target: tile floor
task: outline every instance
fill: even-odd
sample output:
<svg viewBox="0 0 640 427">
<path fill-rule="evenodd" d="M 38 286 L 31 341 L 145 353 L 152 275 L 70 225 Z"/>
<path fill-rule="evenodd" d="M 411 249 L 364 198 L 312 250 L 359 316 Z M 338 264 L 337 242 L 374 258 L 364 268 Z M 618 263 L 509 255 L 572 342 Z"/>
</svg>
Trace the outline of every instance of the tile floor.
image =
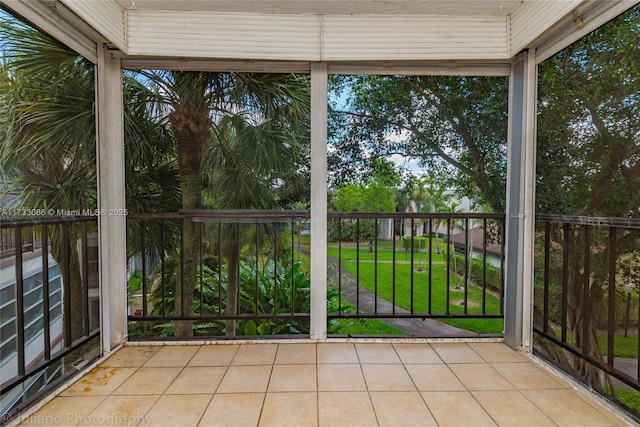
<svg viewBox="0 0 640 427">
<path fill-rule="evenodd" d="M 591 399 L 501 343 L 456 343 L 374 344 L 346 343 L 307 343 L 156 346 L 126 346 L 74 383 L 57 397 L 23 421 L 22 425 L 64 425 L 213 426 L 276 426 L 281 427 L 314 426 L 569 426 L 611 426 L 626 425 L 623 421 Z"/>
</svg>

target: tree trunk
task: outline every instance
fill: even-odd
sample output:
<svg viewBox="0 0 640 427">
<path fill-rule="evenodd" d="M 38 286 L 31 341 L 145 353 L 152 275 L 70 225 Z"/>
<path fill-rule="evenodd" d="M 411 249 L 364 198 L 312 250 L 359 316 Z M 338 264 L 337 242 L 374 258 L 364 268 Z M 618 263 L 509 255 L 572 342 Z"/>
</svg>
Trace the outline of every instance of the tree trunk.
<svg viewBox="0 0 640 427">
<path fill-rule="evenodd" d="M 70 240 L 69 258 L 68 263 L 65 258 L 63 245 L 53 245 L 51 249 L 51 255 L 59 266 L 63 284 L 69 284 L 71 305 L 70 306 L 70 319 L 64 319 L 64 322 L 70 322 L 71 330 L 71 340 L 74 341 L 80 338 L 84 335 L 84 323 L 85 319 L 84 306 L 84 291 L 82 282 L 80 265 L 76 248 L 77 241 L 73 238 L 73 233 L 71 233 Z M 62 235 L 59 240 L 62 242 Z M 71 345 L 71 343 L 66 344 Z"/>
<path fill-rule="evenodd" d="M 208 109 L 204 103 L 191 102 L 189 97 L 174 105 L 174 111 L 168 116 L 178 146 L 178 169 L 180 181 L 183 209 L 200 209 L 202 205 L 202 192 L 203 188 L 201 174 L 203 151 L 209 137 L 210 122 Z M 194 291 L 197 275 L 198 238 L 196 224 L 186 219 L 183 223 L 181 254 L 183 265 L 183 282 L 176 284 L 174 311 L 176 316 L 192 316 Z M 175 325 L 175 337 L 188 337 L 193 336 L 193 320 L 178 320 Z"/>
</svg>

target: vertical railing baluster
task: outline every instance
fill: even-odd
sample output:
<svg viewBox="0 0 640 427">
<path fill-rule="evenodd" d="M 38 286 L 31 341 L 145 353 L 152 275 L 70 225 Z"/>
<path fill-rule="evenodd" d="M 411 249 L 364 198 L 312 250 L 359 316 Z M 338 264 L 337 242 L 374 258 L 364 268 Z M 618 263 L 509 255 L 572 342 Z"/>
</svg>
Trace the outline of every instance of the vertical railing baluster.
<svg viewBox="0 0 640 427">
<path fill-rule="evenodd" d="M 90 331 L 89 302 L 89 294 L 88 271 L 88 235 L 87 222 L 83 220 L 81 229 L 82 229 L 81 245 L 82 249 L 82 271 L 81 271 L 83 295 L 83 335 L 88 336 Z"/>
<path fill-rule="evenodd" d="M 294 245 L 295 239 L 295 228 L 296 220 L 292 218 L 291 223 L 291 246 L 292 244 L 291 251 L 291 268 L 290 266 L 291 274 L 291 314 L 293 315 L 295 312 L 295 293 L 296 289 L 295 286 L 295 271 L 294 267 L 295 261 L 295 253 L 294 255 L 295 249 Z"/>
<path fill-rule="evenodd" d="M 255 282 L 255 299 L 254 303 L 255 309 L 255 314 L 257 318 L 258 313 L 259 299 L 259 225 L 257 221 L 255 224 L 255 278 L 254 276 Z"/>
<path fill-rule="evenodd" d="M 338 286 L 338 313 L 342 314 L 342 308 L 341 304 L 342 296 L 342 276 L 341 272 L 342 260 L 342 219 L 338 217 L 338 262 L 337 266 Z"/>
<path fill-rule="evenodd" d="M 396 236 L 396 222 L 394 218 L 393 225 L 393 242 L 392 247 L 393 251 L 392 256 L 392 313 L 395 314 L 396 310 L 395 311 L 396 303 Z"/>
<path fill-rule="evenodd" d="M 571 239 L 570 223 L 565 223 L 563 226 L 563 255 L 562 278 L 562 293 L 561 316 L 561 339 L 564 344 L 567 340 L 567 319 L 568 297 L 569 275 L 569 254 Z"/>
<path fill-rule="evenodd" d="M 487 283 L 487 279 L 486 275 L 487 271 L 487 245 L 488 247 L 487 239 L 488 235 L 487 234 L 487 220 L 485 217 L 483 220 L 483 256 L 482 254 L 483 259 L 482 266 L 483 270 L 482 275 L 483 276 L 482 283 L 482 314 L 486 314 L 486 298 L 487 292 L 486 288 Z"/>
<path fill-rule="evenodd" d="M 473 249 L 469 247 L 469 229 L 470 223 L 469 218 L 465 218 L 465 271 L 463 276 L 464 280 L 464 314 L 468 314 L 468 296 L 469 274 L 471 267 L 470 262 L 473 262 L 469 257 L 469 251 Z M 454 246 L 454 256 L 456 256 L 455 253 L 455 243 Z"/>
<path fill-rule="evenodd" d="M 360 291 L 359 293 L 360 283 L 360 218 L 357 218 L 356 221 L 356 313 L 360 313 L 359 301 Z"/>
<path fill-rule="evenodd" d="M 590 284 L 591 258 L 591 225 L 584 225 L 584 265 L 583 298 L 584 309 L 582 337 L 582 349 L 583 354 L 588 354 L 589 344 L 588 344 L 590 332 L 590 318 L 593 314 L 591 311 Z"/>
<path fill-rule="evenodd" d="M 142 286 L 142 309 L 143 315 L 145 318 L 148 314 L 147 295 L 147 274 L 146 261 L 147 257 L 146 248 L 146 234 L 145 236 L 146 221 L 143 219 L 140 220 L 141 244 L 141 248 L 142 278 L 141 282 Z"/>
<path fill-rule="evenodd" d="M 185 312 L 185 303 L 184 292 L 185 288 L 184 279 L 184 239 L 185 225 L 188 220 L 187 218 L 182 218 L 181 222 L 180 237 L 180 296 L 181 294 L 180 303 L 180 316 L 184 316 Z"/>
<path fill-rule="evenodd" d="M 433 268 L 432 262 L 433 244 L 432 240 L 433 228 L 433 218 L 429 218 L 428 221 L 428 252 L 429 250 L 428 257 L 428 314 L 432 314 L 432 278 Z"/>
<path fill-rule="evenodd" d="M 22 248 L 22 227 L 18 226 L 14 229 L 15 235 L 15 246 L 14 250 L 15 256 L 16 297 L 16 315 L 17 349 L 18 376 L 25 376 L 25 340 L 24 297 L 23 267 Z"/>
<path fill-rule="evenodd" d="M 504 305 L 505 283 L 505 246 L 506 220 L 502 219 L 500 222 L 500 241 L 501 245 L 500 268 L 500 277 L 501 275 L 500 284 L 500 314 L 504 314 Z"/>
<path fill-rule="evenodd" d="M 277 239 L 277 233 L 276 224 L 272 222 L 274 240 L 273 238 L 274 252 L 274 314 L 278 314 L 278 288 L 277 273 L 277 269 L 275 263 L 278 258 Z"/>
<path fill-rule="evenodd" d="M 218 316 L 222 316 L 222 263 L 223 265 L 222 256 L 222 226 L 220 220 L 218 223 L 218 234 L 217 232 L 218 240 Z"/>
<path fill-rule="evenodd" d="M 64 300 L 65 304 L 64 309 L 64 325 L 65 323 L 64 339 L 65 347 L 68 348 L 72 346 L 72 327 L 71 320 L 72 322 L 71 305 L 71 288 L 70 279 L 71 275 L 70 268 L 70 229 L 69 222 L 64 222 L 62 226 L 63 236 L 63 259 L 65 275 L 64 286 Z"/>
<path fill-rule="evenodd" d="M 414 220 L 416 219 L 412 216 L 410 221 L 411 225 L 411 245 L 410 268 L 410 311 L 412 315 L 414 312 L 414 257 L 415 235 L 415 225 Z"/>
<path fill-rule="evenodd" d="M 447 217 L 447 251 L 446 256 L 447 260 L 446 289 L 445 313 L 450 315 L 450 278 L 451 256 L 450 252 L 451 240 L 451 219 Z"/>
<path fill-rule="evenodd" d="M 200 293 L 200 308 L 199 313 L 202 317 L 204 313 L 204 278 L 203 274 L 204 260 L 204 223 L 200 221 L 199 226 L 199 271 Z"/>
<path fill-rule="evenodd" d="M 374 220 L 374 280 L 374 313 L 377 314 L 378 312 L 378 238 L 377 234 L 378 226 L 378 220 L 377 216 Z"/>
<path fill-rule="evenodd" d="M 41 254 L 42 270 L 43 292 L 43 300 L 44 344 L 44 353 L 46 362 L 51 359 L 51 335 L 50 302 L 49 273 L 49 263 L 48 259 L 49 255 L 48 240 L 48 229 L 46 225 L 41 225 Z"/>
<path fill-rule="evenodd" d="M 545 232 L 544 255 L 544 272 L 543 315 L 543 330 L 546 334 L 548 332 L 549 314 L 549 303 L 550 269 L 550 231 L 551 225 L 549 221 L 545 221 Z"/>
<path fill-rule="evenodd" d="M 608 311 L 607 334 L 607 363 L 610 367 L 614 367 L 614 347 L 616 319 L 615 320 L 616 292 L 616 269 L 617 249 L 616 245 L 617 229 L 611 225 L 609 231 L 609 239 L 608 282 Z"/>
</svg>

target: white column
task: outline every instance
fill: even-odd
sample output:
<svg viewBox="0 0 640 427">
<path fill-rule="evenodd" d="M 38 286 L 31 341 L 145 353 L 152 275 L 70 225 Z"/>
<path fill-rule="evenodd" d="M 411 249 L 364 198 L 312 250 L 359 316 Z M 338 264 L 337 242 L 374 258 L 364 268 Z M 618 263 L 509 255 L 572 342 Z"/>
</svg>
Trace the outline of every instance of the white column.
<svg viewBox="0 0 640 427">
<path fill-rule="evenodd" d="M 536 56 L 535 50 L 531 49 L 528 54 L 526 77 L 526 122 L 524 160 L 524 186 L 523 205 L 524 213 L 523 254 L 523 327 L 522 344 L 528 351 L 532 351 L 533 321 L 534 264 L 535 222 L 535 190 L 536 180 L 537 110 L 537 84 L 538 80 Z"/>
<path fill-rule="evenodd" d="M 102 351 L 106 354 L 125 340 L 127 335 L 126 264 L 126 218 L 122 214 L 125 207 L 125 175 L 124 152 L 123 101 L 122 74 L 120 59 L 115 57 L 105 48 L 99 48 L 96 72 L 97 158 L 98 166 L 98 207 L 101 212 L 98 221 L 101 316 Z"/>
<path fill-rule="evenodd" d="M 327 293 L 327 117 L 327 93 L 328 75 L 326 63 L 311 63 L 311 70 L 311 291 L 310 336 L 313 341 L 326 341 L 327 331 L 326 305 Z"/>
<path fill-rule="evenodd" d="M 535 217 L 535 167 L 537 72 L 534 52 L 524 52 L 517 56 L 512 67 L 509 100 L 509 127 L 507 181 L 506 231 L 505 314 L 505 343 L 514 348 L 524 347 L 530 350 L 532 331 L 533 274 L 533 253 Z"/>
</svg>

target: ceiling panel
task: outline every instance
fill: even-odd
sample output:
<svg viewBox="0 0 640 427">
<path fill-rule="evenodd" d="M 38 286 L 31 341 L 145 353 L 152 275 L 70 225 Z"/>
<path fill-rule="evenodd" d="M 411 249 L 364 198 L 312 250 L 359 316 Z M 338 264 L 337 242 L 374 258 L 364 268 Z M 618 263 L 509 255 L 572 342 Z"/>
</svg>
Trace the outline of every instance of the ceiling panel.
<svg viewBox="0 0 640 427">
<path fill-rule="evenodd" d="M 509 15 L 523 0 L 347 0 L 117 0 L 124 9 L 157 10 L 200 11 L 214 12 L 287 13 L 338 14 L 397 14 L 476 15 Z"/>
</svg>

